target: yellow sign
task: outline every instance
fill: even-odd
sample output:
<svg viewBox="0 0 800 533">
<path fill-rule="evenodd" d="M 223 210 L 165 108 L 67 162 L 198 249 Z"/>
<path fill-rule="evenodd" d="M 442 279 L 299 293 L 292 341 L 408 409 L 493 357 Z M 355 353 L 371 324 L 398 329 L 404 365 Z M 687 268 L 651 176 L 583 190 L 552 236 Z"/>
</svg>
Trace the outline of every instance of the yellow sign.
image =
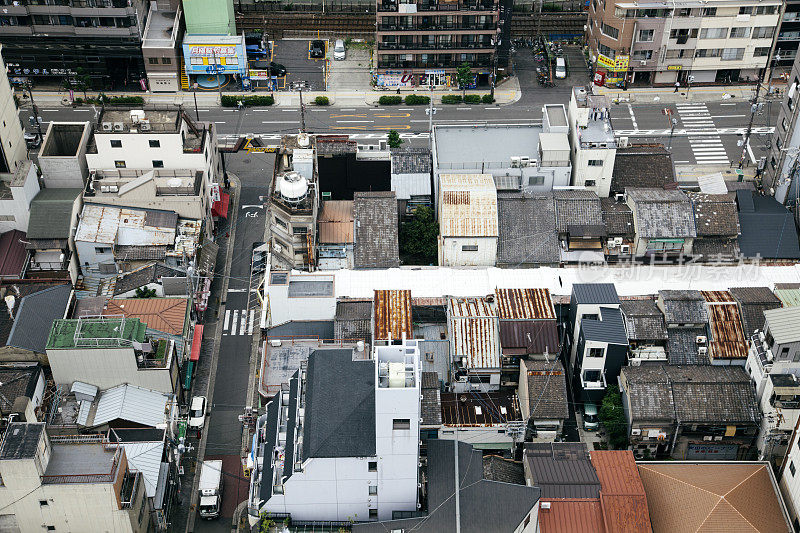
<svg viewBox="0 0 800 533">
<path fill-rule="evenodd" d="M 669 65 L 667 68 L 667 70 L 673 71 L 677 71 L 682 69 L 682 66 L 680 65 Z"/>
<path fill-rule="evenodd" d="M 628 70 L 630 56 L 625 55 L 616 56 L 614 63 L 614 71 L 619 72 L 623 72 Z"/>
<path fill-rule="evenodd" d="M 597 65 L 605 68 L 609 70 L 613 70 L 615 66 L 613 60 L 601 54 L 598 54 L 597 59 Z"/>
</svg>

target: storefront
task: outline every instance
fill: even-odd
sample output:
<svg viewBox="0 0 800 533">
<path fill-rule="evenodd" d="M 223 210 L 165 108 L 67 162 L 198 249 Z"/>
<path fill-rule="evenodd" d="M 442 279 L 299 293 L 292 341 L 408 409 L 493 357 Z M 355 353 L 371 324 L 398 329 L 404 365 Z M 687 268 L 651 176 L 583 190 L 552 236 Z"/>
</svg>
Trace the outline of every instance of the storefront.
<svg viewBox="0 0 800 533">
<path fill-rule="evenodd" d="M 625 78 L 629 67 L 629 56 L 625 55 L 618 55 L 612 59 L 602 54 L 598 54 L 596 60 L 596 72 L 602 72 L 605 77 L 604 81 L 605 85 L 614 85 L 625 82 Z"/>
<path fill-rule="evenodd" d="M 237 36 L 217 35 L 189 35 L 184 37 L 183 44 L 183 54 L 187 76 L 190 76 L 190 83 L 198 83 L 201 87 L 210 88 L 216 88 L 220 82 L 223 87 L 233 81 L 240 83 L 247 77 L 247 58 L 245 50 L 244 38 L 241 34 Z"/>
</svg>

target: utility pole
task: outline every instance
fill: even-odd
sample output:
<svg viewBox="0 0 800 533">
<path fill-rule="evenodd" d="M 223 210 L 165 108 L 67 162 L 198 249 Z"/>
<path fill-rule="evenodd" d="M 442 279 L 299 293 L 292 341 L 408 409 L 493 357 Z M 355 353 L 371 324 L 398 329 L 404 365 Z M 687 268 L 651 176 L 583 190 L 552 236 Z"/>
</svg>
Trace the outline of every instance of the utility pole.
<svg viewBox="0 0 800 533">
<path fill-rule="evenodd" d="M 430 93 L 429 106 L 425 113 L 429 115 L 429 149 L 432 150 L 432 141 L 433 135 L 432 131 L 433 121 L 433 116 L 436 112 L 433 106 L 434 93 L 433 89 L 433 85 L 430 85 Z"/>
<path fill-rule="evenodd" d="M 27 90 L 34 114 L 34 118 L 40 144 L 43 140 L 43 137 L 38 109 L 35 103 L 31 89 L 31 84 L 30 80 L 27 80 L 25 86 Z"/>
<path fill-rule="evenodd" d="M 222 95 L 221 91 L 222 85 L 222 79 L 220 79 L 220 67 L 217 63 L 216 55 L 214 50 L 212 47 L 212 57 L 214 65 L 213 66 L 213 72 L 217 78 L 218 86 L 218 91 L 220 106 L 222 106 Z"/>
<path fill-rule="evenodd" d="M 301 123 L 301 130 L 304 134 L 306 132 L 305 115 L 305 105 L 303 101 L 303 87 L 306 82 L 298 82 L 299 96 L 300 101 Z"/>
<path fill-rule="evenodd" d="M 760 90 L 766 68 L 760 73 L 758 78 L 754 96 L 751 102 L 751 109 L 749 121 L 742 143 L 742 152 L 738 167 L 739 169 L 743 169 L 747 154 L 747 150 L 755 116 L 758 110 L 758 103 Z"/>
<path fill-rule="evenodd" d="M 196 81 L 194 84 L 193 82 L 193 90 L 194 104 L 196 115 L 196 119 L 199 123 L 199 113 L 196 96 L 198 85 Z"/>
<path fill-rule="evenodd" d="M 678 122 L 676 118 L 672 118 L 671 121 L 671 127 L 669 141 L 668 146 L 668 150 L 671 150 L 671 145 L 675 128 Z"/>
</svg>

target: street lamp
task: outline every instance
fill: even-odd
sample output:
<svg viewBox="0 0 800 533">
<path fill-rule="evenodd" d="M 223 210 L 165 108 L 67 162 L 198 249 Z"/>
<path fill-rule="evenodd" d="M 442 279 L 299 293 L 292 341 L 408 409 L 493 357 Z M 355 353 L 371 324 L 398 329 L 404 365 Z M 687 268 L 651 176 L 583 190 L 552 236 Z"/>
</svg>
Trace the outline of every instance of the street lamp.
<svg viewBox="0 0 800 533">
<path fill-rule="evenodd" d="M 672 118 L 671 121 L 671 127 L 669 140 L 668 145 L 668 150 L 671 150 L 671 145 L 675 128 L 678 122 L 676 118 Z"/>
<path fill-rule="evenodd" d="M 199 123 L 199 114 L 196 96 L 197 91 L 199 83 L 195 82 L 193 84 L 193 90 L 194 104 L 196 115 L 196 119 Z"/>
<path fill-rule="evenodd" d="M 692 75 L 688 75 L 687 78 L 687 86 L 686 97 L 688 101 L 689 96 L 689 92 L 691 85 L 691 84 L 694 80 L 694 76 Z"/>
</svg>

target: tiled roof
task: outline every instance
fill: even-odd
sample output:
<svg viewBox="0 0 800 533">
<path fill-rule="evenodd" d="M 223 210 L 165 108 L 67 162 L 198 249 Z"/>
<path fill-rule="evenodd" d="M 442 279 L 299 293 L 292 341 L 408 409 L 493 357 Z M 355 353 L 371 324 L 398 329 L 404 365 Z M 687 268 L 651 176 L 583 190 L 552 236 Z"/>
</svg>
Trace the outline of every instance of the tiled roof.
<svg viewBox="0 0 800 533">
<path fill-rule="evenodd" d="M 703 323 L 708 321 L 708 317 L 702 293 L 695 290 L 661 290 L 659 293 L 663 307 L 666 322 L 669 324 L 684 323 Z"/>
<path fill-rule="evenodd" d="M 663 315 L 653 300 L 625 300 L 621 301 L 621 307 L 626 326 L 627 334 L 629 340 L 667 340 L 667 333 Z"/>
<path fill-rule="evenodd" d="M 616 287 L 611 283 L 574 283 L 572 286 L 572 299 L 578 304 L 619 304 L 620 301 L 616 291 Z"/>
<path fill-rule="evenodd" d="M 556 217 L 556 227 L 559 233 L 566 233 L 570 225 L 581 225 L 604 226 L 600 200 L 596 193 L 586 190 L 557 190 L 553 192 Z"/>
<path fill-rule="evenodd" d="M 565 419 L 569 417 L 569 412 L 567 403 L 566 380 L 565 374 L 562 364 L 556 360 L 552 362 L 536 360 L 520 360 L 523 370 L 527 374 L 528 398 L 530 418 L 535 420 L 550 419 Z"/>
<path fill-rule="evenodd" d="M 429 173 L 432 165 L 430 149 L 418 147 L 401 147 L 391 149 L 391 173 L 398 174 Z"/>
<path fill-rule="evenodd" d="M 589 459 L 585 444 L 581 442 L 575 443 L 525 443 L 523 459 L 527 464 L 532 484 L 541 489 L 543 498 L 598 498 L 600 489 L 600 482 L 597 474 Z"/>
<path fill-rule="evenodd" d="M 560 260 L 560 250 L 556 228 L 555 208 L 552 195 L 546 194 L 533 196 L 517 195 L 503 195 L 498 198 L 499 231 L 497 261 L 501 265 L 514 266 L 536 264 L 558 264 Z"/>
<path fill-rule="evenodd" d="M 650 533 L 651 526 L 646 494 L 638 472 L 632 450 L 599 451 L 591 451 L 591 461 L 596 471 L 601 484 L 600 502 L 603 513 L 604 524 L 607 531 L 631 533 Z"/>
<path fill-rule="evenodd" d="M 702 256 L 702 261 L 709 261 L 713 262 L 720 261 L 732 261 L 738 259 L 740 252 L 738 238 L 726 238 L 704 237 L 695 239 L 693 243 L 692 252 L 693 256 L 697 257 Z"/>
<path fill-rule="evenodd" d="M 695 224 L 698 236 L 737 236 L 739 232 L 739 225 L 738 214 L 734 194 L 715 194 L 691 193 L 689 197 L 693 205 L 695 220 Z"/>
<path fill-rule="evenodd" d="M 44 378 L 42 367 L 37 363 L 12 363 L 0 365 L 0 408 L 4 412 L 8 413 L 12 412 L 14 402 L 18 397 L 23 396 L 33 400 L 40 377 Z"/>
<path fill-rule="evenodd" d="M 354 196 L 354 219 L 356 224 L 355 231 L 354 263 L 356 268 L 391 268 L 399 266 L 398 229 L 397 204 L 394 192 L 357 192 Z"/>
<path fill-rule="evenodd" d="M 699 364 L 704 365 L 711 364 L 707 354 L 701 355 L 698 350 L 698 345 L 696 342 L 697 336 L 707 336 L 706 328 L 676 328 L 668 328 L 668 341 L 667 346 L 668 362 L 672 365 Z"/>
<path fill-rule="evenodd" d="M 421 395 L 422 393 L 421 407 L 422 425 L 442 425 L 441 397 L 441 389 L 437 372 L 422 372 Z"/>
<path fill-rule="evenodd" d="M 693 463 L 676 462 L 664 463 L 641 463 L 638 468 L 646 493 L 654 533 L 693 532 L 701 531 L 740 532 L 787 532 L 791 530 L 774 478 L 766 462 L 742 463 L 719 463 L 715 462 Z"/>
<path fill-rule="evenodd" d="M 603 521 L 602 511 L 599 498 L 576 499 L 578 498 L 548 500 L 544 497 L 542 501 L 550 504 L 549 509 L 540 509 L 539 516 L 540 533 L 606 533 Z"/>
<path fill-rule="evenodd" d="M 118 278 L 115 284 L 114 295 L 121 294 L 158 281 L 163 277 L 185 277 L 187 272 L 161 263 L 154 263 L 130 272 L 123 275 Z"/>
<path fill-rule="evenodd" d="M 618 202 L 613 198 L 601 198 L 601 205 L 603 220 L 606 226 L 609 237 L 614 235 L 631 237 L 635 234 L 633 214 L 630 208 L 626 203 Z"/>
<path fill-rule="evenodd" d="M 613 173 L 610 189 L 611 194 L 624 193 L 629 187 L 650 188 L 662 188 L 675 182 L 675 173 L 671 153 L 662 144 L 656 145 L 633 145 L 626 148 L 617 148 L 614 164 Z"/>
<path fill-rule="evenodd" d="M 728 289 L 730 293 L 739 304 L 741 310 L 745 336 L 749 338 L 756 329 L 762 329 L 765 321 L 764 312 L 765 311 L 782 307 L 781 301 L 778 298 L 768 287 L 736 287 Z"/>
<path fill-rule="evenodd" d="M 38 353 L 44 353 L 50 328 L 53 320 L 64 318 L 72 296 L 72 286 L 68 284 L 57 285 L 23 297 L 20 301 L 15 320 L 8 338 L 7 345 L 29 350 Z"/>
<path fill-rule="evenodd" d="M 674 190 L 629 188 L 627 192 L 629 201 L 633 203 L 635 207 L 634 213 L 636 234 L 640 237 L 645 238 L 692 238 L 697 236 L 692 206 L 686 194 L 678 190 Z"/>
<path fill-rule="evenodd" d="M 124 315 L 128 318 L 137 318 L 147 324 L 148 329 L 159 331 L 171 335 L 183 335 L 187 317 L 187 298 L 129 298 L 127 299 L 113 299 L 108 301 L 103 311 L 103 315 L 108 316 Z"/>
<path fill-rule="evenodd" d="M 483 478 L 487 480 L 520 485 L 525 485 L 524 469 L 522 463 L 494 455 L 483 456 Z"/>
</svg>

